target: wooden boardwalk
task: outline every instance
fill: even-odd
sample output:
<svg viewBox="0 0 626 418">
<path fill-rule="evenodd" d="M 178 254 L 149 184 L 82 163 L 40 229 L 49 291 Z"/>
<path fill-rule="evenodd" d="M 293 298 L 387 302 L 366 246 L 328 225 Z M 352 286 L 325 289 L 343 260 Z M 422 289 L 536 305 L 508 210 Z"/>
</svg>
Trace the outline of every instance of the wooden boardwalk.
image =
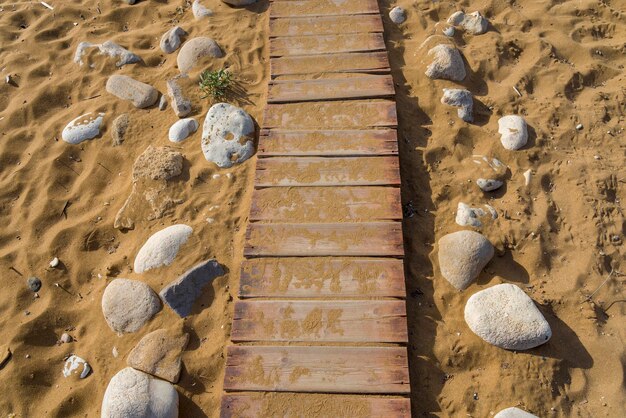
<svg viewBox="0 0 626 418">
<path fill-rule="evenodd" d="M 400 192 L 394 89 L 383 38 L 383 28 L 377 0 L 272 0 L 270 7 L 270 52 L 271 78 L 264 126 L 260 134 L 255 185 L 240 282 L 226 364 L 221 417 L 410 417 L 408 360 Z"/>
</svg>

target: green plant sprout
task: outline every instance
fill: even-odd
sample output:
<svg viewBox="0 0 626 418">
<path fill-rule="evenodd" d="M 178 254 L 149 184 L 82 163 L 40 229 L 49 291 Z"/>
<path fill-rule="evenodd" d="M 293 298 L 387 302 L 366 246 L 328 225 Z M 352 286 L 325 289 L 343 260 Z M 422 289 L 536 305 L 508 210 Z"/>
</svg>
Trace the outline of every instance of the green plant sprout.
<svg viewBox="0 0 626 418">
<path fill-rule="evenodd" d="M 227 90 L 231 87 L 232 81 L 232 75 L 226 68 L 214 71 L 206 70 L 200 75 L 199 87 L 204 94 L 201 99 L 212 97 L 213 100 L 219 101 L 223 99 L 226 95 Z"/>
</svg>

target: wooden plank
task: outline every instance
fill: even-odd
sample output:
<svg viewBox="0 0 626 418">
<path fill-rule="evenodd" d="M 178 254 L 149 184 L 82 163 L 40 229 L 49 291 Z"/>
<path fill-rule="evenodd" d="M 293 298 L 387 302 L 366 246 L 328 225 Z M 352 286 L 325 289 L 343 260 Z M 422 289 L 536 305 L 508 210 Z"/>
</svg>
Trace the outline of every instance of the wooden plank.
<svg viewBox="0 0 626 418">
<path fill-rule="evenodd" d="M 343 34 L 312 36 L 300 36 L 278 37 L 270 39 L 270 57 L 329 54 L 335 53 L 354 52 L 379 51 L 385 50 L 384 36 L 380 33 L 358 33 L 356 34 Z"/>
<path fill-rule="evenodd" d="M 229 391 L 325 392 L 332 393 L 371 393 L 406 394 L 410 393 L 407 352 L 405 347 L 351 347 L 329 346 L 228 346 L 227 351 L 224 390 Z"/>
<path fill-rule="evenodd" d="M 403 257 L 402 227 L 400 222 L 370 222 L 372 223 L 320 224 L 265 224 L 253 223 L 248 226 L 244 251 L 245 257 L 258 257 L 267 256 L 272 257 L 305 256 L 380 256 Z"/>
<path fill-rule="evenodd" d="M 262 130 L 260 134 L 257 155 L 261 158 L 280 156 L 359 156 L 398 155 L 397 131 L 393 129 L 361 130 L 324 130 L 294 131 L 273 129 L 271 130 Z"/>
<path fill-rule="evenodd" d="M 305 258 L 260 258 L 243 260 L 241 270 L 239 298 L 269 297 L 292 298 L 311 298 L 324 297 L 328 298 L 371 297 L 406 297 L 403 260 L 384 258 L 349 258 L 327 257 L 307 257 Z"/>
<path fill-rule="evenodd" d="M 254 191 L 250 216 L 250 221 L 255 222 L 259 221 L 274 223 L 305 222 L 353 222 L 399 220 L 403 218 L 400 197 L 400 189 L 396 187 L 375 187 L 277 187 L 258 189 Z"/>
<path fill-rule="evenodd" d="M 376 0 L 297 0 L 295 1 L 284 0 L 280 1 L 272 1 L 270 8 L 270 17 L 287 17 L 310 16 L 341 15 L 345 15 L 375 13 L 379 13 L 378 5 Z"/>
<path fill-rule="evenodd" d="M 331 186 L 400 185 L 399 162 L 398 157 L 377 156 L 375 157 L 279 157 L 259 159 L 257 163 L 257 169 L 255 175 L 255 187 L 290 186 Z"/>
<path fill-rule="evenodd" d="M 313 414 L 318 417 L 331 418 L 343 418 L 347 417 L 362 418 L 411 418 L 410 398 L 369 396 L 295 393 L 243 392 L 227 394 L 222 397 L 220 418 L 291 418 L 311 416 Z"/>
<path fill-rule="evenodd" d="M 264 129 L 292 129 L 296 127 L 303 130 L 319 128 L 324 129 L 359 129 L 397 126 L 397 116 L 395 102 L 387 100 L 366 100 L 361 101 L 343 101 L 321 102 L 278 104 L 270 104 L 266 106 L 264 121 Z"/>
<path fill-rule="evenodd" d="M 234 315 L 231 333 L 231 342 L 272 341 L 325 342 L 340 342 L 363 343 L 370 342 L 393 343 L 408 343 L 405 301 L 401 300 L 364 300 L 334 301 L 300 300 L 294 301 L 253 300 L 235 302 Z"/>
<path fill-rule="evenodd" d="M 377 52 L 370 52 L 327 54 L 322 58 L 316 55 L 287 56 L 270 59 L 270 66 L 272 76 L 324 73 L 342 73 L 346 72 L 367 73 L 389 73 L 390 71 L 388 59 L 386 50 Z"/>
<path fill-rule="evenodd" d="M 269 84 L 268 103 L 275 103 L 298 102 L 326 100 L 353 99 L 358 98 L 374 98 L 391 97 L 395 95 L 395 91 L 391 75 L 368 75 L 370 76 L 332 79 L 300 80 L 274 80 Z"/>
<path fill-rule="evenodd" d="M 349 15 L 343 16 L 299 17 L 279 18 L 270 20 L 270 37 L 286 36 L 321 35 L 362 33 L 381 33 L 384 31 L 381 17 L 376 13 L 371 15 Z"/>
</svg>

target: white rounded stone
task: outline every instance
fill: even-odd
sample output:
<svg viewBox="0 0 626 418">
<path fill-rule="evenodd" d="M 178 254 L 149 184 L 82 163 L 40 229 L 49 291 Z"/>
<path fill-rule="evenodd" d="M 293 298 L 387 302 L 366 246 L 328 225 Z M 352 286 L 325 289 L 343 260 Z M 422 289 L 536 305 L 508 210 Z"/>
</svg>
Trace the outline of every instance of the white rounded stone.
<svg viewBox="0 0 626 418">
<path fill-rule="evenodd" d="M 223 57 L 223 53 L 218 44 L 213 39 L 206 37 L 197 37 L 187 41 L 180 50 L 177 57 L 177 63 L 180 73 L 186 73 L 196 66 L 205 57 L 219 58 Z"/>
<path fill-rule="evenodd" d="M 540 418 L 535 415 L 529 413 L 521 409 L 515 407 L 511 407 L 503 410 L 497 413 L 493 418 Z"/>
<path fill-rule="evenodd" d="M 73 375 L 78 375 L 81 380 L 87 377 L 91 371 L 91 367 L 85 360 L 80 357 L 75 355 L 71 355 L 65 362 L 63 372 L 64 377 L 69 377 Z"/>
<path fill-rule="evenodd" d="M 213 15 L 213 11 L 207 8 L 200 3 L 200 0 L 194 0 L 193 4 L 192 5 L 192 12 L 196 20 L 201 19 L 205 17 L 211 16 Z"/>
<path fill-rule="evenodd" d="M 489 205 L 485 205 L 486 211 L 478 207 L 471 207 L 463 202 L 459 202 L 457 208 L 456 218 L 455 220 L 458 225 L 463 226 L 471 226 L 477 228 L 482 227 L 483 224 L 481 218 L 488 216 L 492 219 L 497 219 L 497 213 L 494 208 Z"/>
<path fill-rule="evenodd" d="M 104 395 L 101 412 L 101 418 L 177 418 L 179 398 L 175 387 L 170 383 L 153 377 L 146 373 L 128 367 L 118 372 L 110 381 Z"/>
<path fill-rule="evenodd" d="M 471 92 L 465 89 L 453 89 L 443 88 L 443 95 L 440 103 L 460 108 L 457 111 L 457 116 L 466 122 L 473 122 L 473 97 Z"/>
<path fill-rule="evenodd" d="M 406 11 L 402 8 L 398 6 L 395 7 L 390 10 L 389 15 L 391 21 L 396 24 L 402 24 L 406 19 Z"/>
<path fill-rule="evenodd" d="M 253 139 L 255 131 L 255 126 L 252 117 L 242 109 L 226 103 L 218 103 L 210 108 L 205 119 L 203 126 L 202 142 L 201 146 L 205 157 L 208 161 L 213 162 L 222 168 L 227 168 L 245 161 L 253 155 L 254 151 Z"/>
<path fill-rule="evenodd" d="M 508 150 L 518 150 L 525 146 L 528 140 L 528 136 L 527 125 L 525 121 L 522 117 L 515 115 L 508 115 L 499 119 L 498 123 L 499 127 L 498 131 L 501 135 L 501 142 L 504 148 Z"/>
<path fill-rule="evenodd" d="M 427 55 L 432 58 L 432 62 L 427 68 L 425 74 L 429 77 L 435 79 L 446 79 L 454 81 L 462 81 L 467 76 L 463 59 L 460 53 L 455 47 L 449 45 L 441 44 L 429 50 Z"/>
<path fill-rule="evenodd" d="M 186 242 L 193 231 L 192 227 L 182 224 L 176 224 L 168 227 L 152 235 L 139 250 L 134 262 L 134 271 L 137 273 L 142 273 L 151 269 L 166 265 L 170 265 L 175 258 L 181 246 Z"/>
<path fill-rule="evenodd" d="M 170 127 L 169 132 L 169 140 L 172 142 L 181 142 L 192 134 L 198 129 L 199 125 L 197 121 L 193 118 L 185 118 L 187 119 L 182 119 L 176 122 Z"/>
<path fill-rule="evenodd" d="M 438 254 L 439 266 L 442 276 L 456 288 L 463 291 L 479 274 L 493 256 L 495 251 L 493 246 L 487 238 L 477 232 L 464 230 L 451 233 L 439 239 L 438 246 Z"/>
<path fill-rule="evenodd" d="M 86 140 L 94 138 L 99 135 L 102 122 L 105 114 L 101 113 L 96 114 L 92 112 L 82 115 L 68 123 L 62 132 L 62 139 L 66 142 L 72 144 L 78 144 Z"/>
<path fill-rule="evenodd" d="M 465 321 L 474 333 L 490 344 L 509 350 L 527 350 L 546 343 L 552 335 L 550 326 L 534 303 L 532 299 L 517 286 L 512 284 L 500 284 L 478 292 L 470 297 L 465 306 Z"/>
<path fill-rule="evenodd" d="M 496 190 L 500 188 L 504 183 L 505 182 L 495 179 L 491 179 L 477 178 L 476 182 L 480 189 L 486 192 L 488 192 Z"/>
<path fill-rule="evenodd" d="M 483 34 L 487 31 L 489 23 L 487 19 L 485 18 L 477 11 L 467 14 L 461 11 L 457 11 L 451 15 L 448 19 L 447 23 L 453 25 L 457 26 L 461 26 L 464 30 L 475 35 Z"/>
<path fill-rule="evenodd" d="M 138 331 L 147 322 L 161 309 L 161 304 L 159 299 L 155 292 L 146 284 L 139 281 L 119 278 L 111 281 L 105 290 L 102 297 L 102 308 L 105 319 L 113 331 L 120 333 L 130 333 Z"/>
</svg>

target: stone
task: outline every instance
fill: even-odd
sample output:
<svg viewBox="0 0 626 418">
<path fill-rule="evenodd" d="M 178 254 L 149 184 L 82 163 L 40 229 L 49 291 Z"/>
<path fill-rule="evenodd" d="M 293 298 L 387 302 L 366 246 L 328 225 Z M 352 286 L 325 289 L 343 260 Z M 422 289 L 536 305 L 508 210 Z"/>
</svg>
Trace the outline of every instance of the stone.
<svg viewBox="0 0 626 418">
<path fill-rule="evenodd" d="M 62 133 L 62 139 L 69 144 L 78 144 L 86 140 L 92 139 L 100 134 L 100 129 L 105 113 L 94 113 L 90 112 L 76 118 L 67 124 Z"/>
<path fill-rule="evenodd" d="M 498 189 L 504 184 L 504 178 L 508 168 L 501 162 L 498 159 L 480 155 L 473 155 L 473 162 L 478 165 L 478 176 L 476 183 L 480 189 L 487 193 Z"/>
<path fill-rule="evenodd" d="M 103 294 L 101 303 L 104 316 L 106 321 L 112 330 L 118 333 L 130 333 L 135 332 L 142 328 L 153 316 L 161 310 L 161 304 L 159 299 L 155 292 L 146 284 L 139 281 L 119 278 L 121 279 L 114 279 L 106 288 Z"/>
<path fill-rule="evenodd" d="M 498 347 L 510 350 L 527 350 L 546 343 L 552 335 L 550 326 L 532 300 L 523 290 L 515 285 L 506 283 L 493 286 L 478 292 L 470 297 L 466 304 L 464 313 L 465 321 L 473 332 L 487 342 Z"/>
<path fill-rule="evenodd" d="M 135 4 L 137 0 L 124 0 L 127 4 L 132 5 L 134 5 Z"/>
<path fill-rule="evenodd" d="M 63 333 L 60 338 L 59 341 L 61 343 L 70 343 L 74 340 L 73 339 L 68 333 Z"/>
<path fill-rule="evenodd" d="M 494 247 L 484 236 L 477 232 L 464 230 L 448 234 L 441 238 L 438 243 L 439 250 L 438 254 L 439 266 L 442 276 L 456 288 L 459 290 L 463 290 L 469 286 L 494 255 Z"/>
<path fill-rule="evenodd" d="M 63 373 L 64 377 L 69 377 L 73 375 L 78 375 L 81 380 L 87 377 L 91 371 L 90 365 L 83 359 L 75 355 L 72 355 L 66 359 L 64 366 Z"/>
<path fill-rule="evenodd" d="M 111 57 L 119 57 L 119 59 L 116 63 L 117 68 L 126 65 L 141 62 L 142 60 L 139 56 L 131 52 L 117 44 L 111 41 L 107 41 L 101 44 L 97 44 L 86 42 L 80 42 L 77 47 L 74 57 L 74 61 L 80 65 L 83 65 L 82 57 L 86 52 L 87 49 L 97 47 L 101 54 L 107 55 Z"/>
<path fill-rule="evenodd" d="M 212 259 L 195 266 L 187 271 L 160 291 L 159 295 L 167 305 L 183 318 L 191 314 L 193 304 L 197 297 L 201 295 L 203 288 L 214 279 L 226 273 L 223 268 L 216 260 Z"/>
<path fill-rule="evenodd" d="M 504 183 L 503 181 L 492 179 L 488 179 L 480 178 L 476 180 L 476 182 L 480 189 L 486 192 L 490 192 L 499 189 Z"/>
<path fill-rule="evenodd" d="M 455 81 L 462 81 L 466 76 L 466 72 L 464 62 L 460 52 L 454 47 L 449 45 L 441 44 L 429 50 L 427 55 L 432 58 L 432 62 L 427 68 L 425 73 L 429 78 L 436 79 L 445 79 Z"/>
<path fill-rule="evenodd" d="M 41 289 L 42 285 L 42 283 L 40 279 L 36 277 L 29 277 L 27 280 L 27 285 L 29 289 L 33 292 L 37 292 Z"/>
<path fill-rule="evenodd" d="M 521 409 L 515 407 L 511 407 L 503 410 L 497 413 L 493 418 L 540 418 L 535 415 L 529 413 Z"/>
<path fill-rule="evenodd" d="M 186 36 L 189 34 L 179 26 L 175 26 L 163 34 L 160 41 L 160 46 L 161 50 L 167 54 L 171 54 L 179 48 L 182 42 L 181 38 Z"/>
<path fill-rule="evenodd" d="M 181 246 L 186 242 L 193 231 L 192 227 L 182 224 L 176 224 L 168 227 L 159 231 L 152 235 L 140 249 L 134 261 L 134 272 L 141 273 L 162 266 L 171 264 L 175 258 Z"/>
<path fill-rule="evenodd" d="M 476 11 L 472 13 L 466 14 L 462 11 L 457 11 L 448 18 L 447 23 L 456 26 L 462 27 L 465 31 L 475 35 L 479 35 L 484 33 L 487 31 L 489 24 L 488 20 L 481 15 L 480 12 Z"/>
<path fill-rule="evenodd" d="M 111 131 L 112 145 L 115 146 L 121 145 L 123 143 L 130 121 L 129 115 L 124 113 L 115 118 L 113 122 L 111 127 Z"/>
<path fill-rule="evenodd" d="M 402 24 L 406 19 L 406 11 L 402 8 L 397 6 L 395 7 L 390 10 L 389 15 L 391 21 L 396 24 Z"/>
<path fill-rule="evenodd" d="M 171 101 L 171 106 L 175 113 L 179 118 L 183 118 L 189 114 L 192 109 L 190 100 L 184 97 L 182 90 L 177 81 L 179 79 L 176 77 L 172 79 L 167 81 L 167 91 Z"/>
<path fill-rule="evenodd" d="M 255 132 L 255 126 L 252 117 L 242 109 L 226 103 L 217 103 L 210 108 L 204 122 L 201 146 L 206 159 L 222 168 L 227 168 L 245 161 L 253 155 L 254 147 L 253 139 Z"/>
<path fill-rule="evenodd" d="M 524 179 L 525 183 L 525 186 L 529 186 L 532 178 L 532 169 L 527 169 L 523 174 Z"/>
<path fill-rule="evenodd" d="M 440 103 L 460 108 L 457 111 L 457 116 L 466 122 L 473 122 L 473 97 L 470 91 L 463 89 L 448 89 L 446 87 L 443 91 L 443 95 Z"/>
<path fill-rule="evenodd" d="M 194 0 L 193 4 L 192 5 L 192 12 L 196 20 L 201 19 L 208 16 L 212 16 L 213 15 L 213 11 L 207 8 L 201 4 L 199 0 Z"/>
<path fill-rule="evenodd" d="M 463 202 L 459 202 L 457 208 L 456 218 L 455 220 L 458 225 L 463 226 L 471 226 L 477 228 L 482 227 L 482 223 L 481 218 L 488 216 L 492 219 L 497 219 L 497 213 L 493 207 L 489 205 L 483 205 L 486 207 L 486 211 L 480 208 L 471 207 Z"/>
<path fill-rule="evenodd" d="M 526 121 L 522 117 L 515 115 L 508 115 L 499 119 L 498 122 L 499 127 L 498 131 L 501 135 L 501 142 L 504 148 L 508 150 L 519 150 L 527 144 L 528 138 L 528 133 Z"/>
<path fill-rule="evenodd" d="M 161 95 L 159 100 L 158 109 L 162 111 L 166 109 L 167 105 L 167 99 L 165 95 Z"/>
<path fill-rule="evenodd" d="M 243 6 L 250 5 L 256 2 L 258 0 L 222 0 L 223 2 L 232 6 Z"/>
<path fill-rule="evenodd" d="M 55 268 L 59 266 L 60 264 L 60 259 L 59 261 L 58 257 L 55 257 L 50 261 L 49 265 L 51 268 Z"/>
<path fill-rule="evenodd" d="M 189 338 L 189 334 L 160 329 L 145 335 L 133 349 L 128 356 L 127 361 L 127 365 L 160 378 L 174 383 L 178 382 L 181 370 L 182 361 L 181 360 L 182 352 L 187 345 Z"/>
<path fill-rule="evenodd" d="M 182 154 L 167 147 L 154 147 L 150 145 L 136 160 L 133 165 L 133 172 L 132 177 L 134 181 L 141 179 L 164 180 L 168 180 L 181 174 L 184 159 Z"/>
<path fill-rule="evenodd" d="M 132 102 L 135 107 L 144 109 L 153 105 L 157 102 L 159 94 L 155 88 L 149 85 L 136 80 L 128 76 L 122 75 L 111 75 L 107 81 L 106 86 L 106 91 L 121 99 L 128 100 Z"/>
<path fill-rule="evenodd" d="M 186 73 L 199 64 L 202 59 L 206 57 L 217 58 L 223 57 L 223 53 L 218 44 L 213 39 L 206 37 L 197 37 L 187 41 L 180 50 L 177 57 L 177 63 L 180 73 Z"/>
<path fill-rule="evenodd" d="M 198 129 L 199 125 L 197 121 L 193 118 L 185 118 L 187 119 L 182 119 L 176 122 L 170 127 L 169 132 L 169 140 L 176 143 L 181 142 L 192 134 Z"/>
<path fill-rule="evenodd" d="M 446 26 L 442 31 L 445 36 L 449 37 L 453 37 L 455 33 L 455 28 L 452 26 Z"/>
<path fill-rule="evenodd" d="M 175 387 L 170 383 L 153 377 L 141 371 L 128 367 L 118 372 L 110 381 L 107 387 L 102 401 L 101 418 L 178 418 L 178 408 L 179 398 Z"/>
</svg>

